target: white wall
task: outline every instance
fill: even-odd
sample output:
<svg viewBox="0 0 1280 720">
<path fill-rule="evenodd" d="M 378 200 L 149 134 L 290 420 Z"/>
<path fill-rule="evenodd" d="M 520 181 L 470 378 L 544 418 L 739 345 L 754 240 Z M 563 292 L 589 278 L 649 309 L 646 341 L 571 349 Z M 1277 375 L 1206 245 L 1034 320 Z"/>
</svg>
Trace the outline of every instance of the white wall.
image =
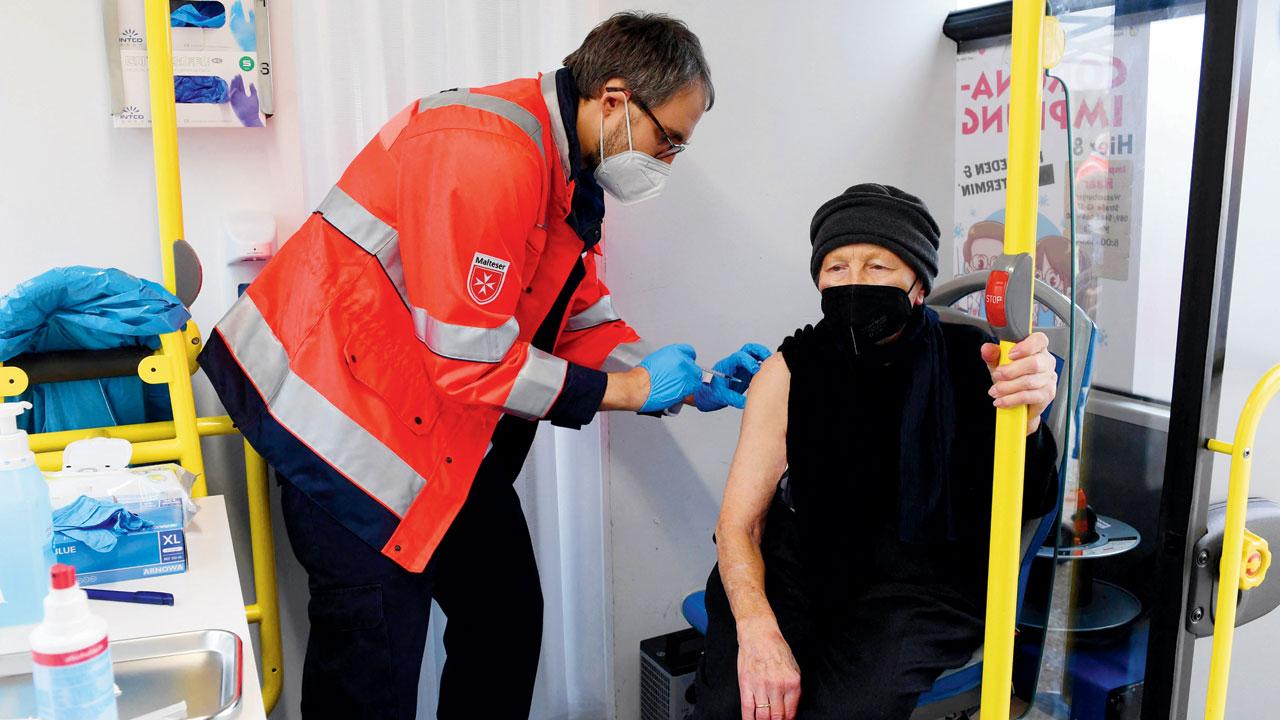
<svg viewBox="0 0 1280 720">
<path fill-rule="evenodd" d="M 0 4 L 0 23 L 8 36 L 0 52 L 0 196 L 0 293 L 53 266 L 77 264 L 119 268 L 143 277 L 161 279 L 151 137 L 148 129 L 114 129 L 109 115 L 106 52 L 99 1 L 84 0 L 62 3 L 5 1 Z M 184 129 L 179 131 L 186 237 L 204 260 L 204 290 L 192 309 L 198 326 L 208 332 L 228 304 L 219 227 L 227 211 L 252 210 L 274 213 L 283 238 L 308 214 L 302 203 L 301 165 L 291 24 L 292 0 L 271 2 L 276 114 L 263 129 Z M 245 596 L 251 598 L 250 563 L 240 444 L 229 437 L 205 441 L 206 463 L 210 493 L 226 493 Z M 301 637 L 290 618 L 305 618 L 305 578 L 291 557 L 277 514 L 276 523 L 281 592 L 285 594 L 286 678 L 289 688 L 282 702 L 295 701 L 301 666 Z M 195 377 L 198 410 L 205 416 L 223 413 L 202 373 Z"/>
<path fill-rule="evenodd" d="M 910 3 L 868 2 L 749 3 L 645 2 L 602 0 L 601 16 L 623 9 L 661 10 L 686 20 L 703 41 L 718 93 L 716 105 L 695 131 L 692 149 L 680 156 L 665 195 L 633 208 L 610 206 L 607 224 L 608 282 L 621 313 L 651 342 L 692 342 L 707 365 L 748 340 L 774 347 L 796 328 L 819 318 L 818 295 L 808 275 L 810 218 L 819 205 L 854 182 L 883 181 L 922 195 L 944 227 L 950 226 L 952 198 L 955 45 L 941 35 L 941 23 L 954 4 L 948 0 Z M 679 607 L 685 593 L 703 586 L 715 557 L 711 537 L 741 416 L 734 410 L 704 416 L 690 408 L 679 417 L 661 420 L 618 413 L 609 416 L 609 484 L 614 586 L 614 676 L 619 720 L 638 717 L 638 644 L 641 639 L 685 627 Z"/>
<path fill-rule="evenodd" d="M 1280 95 L 1275 90 L 1280 80 L 1280 0 L 1260 0 L 1256 25 L 1255 52 L 1238 235 L 1217 437 L 1231 441 L 1243 402 L 1262 374 L 1280 362 L 1280 337 L 1276 332 L 1276 273 L 1280 265 L 1280 245 L 1276 244 L 1275 205 L 1280 193 L 1280 147 L 1273 138 L 1280 126 Z M 1227 706 L 1228 718 L 1274 718 L 1280 697 L 1275 668 L 1280 665 L 1280 610 L 1236 630 Z M 1259 425 L 1250 494 L 1280 501 L 1280 403 L 1273 402 Z M 1211 646 L 1210 639 L 1201 639 L 1196 646 L 1189 717 L 1202 717 Z M 1215 461 L 1212 501 L 1225 500 L 1229 462 L 1224 458 Z"/>
</svg>

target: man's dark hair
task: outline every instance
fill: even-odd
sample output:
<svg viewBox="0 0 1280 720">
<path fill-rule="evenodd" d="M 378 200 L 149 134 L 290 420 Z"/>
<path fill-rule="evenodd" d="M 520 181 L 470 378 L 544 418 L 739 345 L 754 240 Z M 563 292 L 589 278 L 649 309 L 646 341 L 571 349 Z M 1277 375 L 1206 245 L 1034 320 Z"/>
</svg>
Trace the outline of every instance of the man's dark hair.
<svg viewBox="0 0 1280 720">
<path fill-rule="evenodd" d="M 715 95 L 708 66 L 699 40 L 684 22 L 664 14 L 621 12 L 610 17 L 591 30 L 580 47 L 564 59 L 564 64 L 571 72 L 579 92 L 583 97 L 598 98 L 609 78 L 620 77 L 627 80 L 633 96 L 651 108 L 658 107 L 692 83 L 700 82 L 706 94 L 706 109 L 713 107 Z"/>
</svg>

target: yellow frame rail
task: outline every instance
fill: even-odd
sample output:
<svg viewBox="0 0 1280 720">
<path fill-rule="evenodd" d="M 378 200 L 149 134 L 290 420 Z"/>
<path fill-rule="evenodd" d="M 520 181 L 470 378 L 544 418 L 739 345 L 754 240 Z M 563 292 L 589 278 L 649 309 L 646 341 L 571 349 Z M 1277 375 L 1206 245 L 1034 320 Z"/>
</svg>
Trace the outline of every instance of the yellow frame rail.
<svg viewBox="0 0 1280 720">
<path fill-rule="evenodd" d="M 197 417 L 190 377 L 198 369 L 194 361 L 201 345 L 200 332 L 193 321 L 181 330 L 160 336 L 161 349 L 139 362 L 138 375 L 147 384 L 167 384 L 174 420 L 168 421 L 33 434 L 29 438 L 40 469 L 49 472 L 61 470 L 64 447 L 73 441 L 95 437 L 114 437 L 130 441 L 133 447 L 131 462 L 142 464 L 176 461 L 196 477 L 192 495 L 203 498 L 207 491 L 200 437 L 238 433 L 229 417 Z M 176 295 L 176 272 L 173 246 L 183 236 L 183 224 L 170 32 L 170 10 L 168 0 L 146 0 L 145 12 L 155 171 L 164 287 Z M 283 682 L 282 653 L 266 463 L 245 441 L 244 445 L 255 602 L 245 607 L 247 622 L 259 624 L 264 711 L 271 713 L 279 698 Z M 21 395 L 29 385 L 29 377 L 18 367 L 0 365 L 0 398 Z"/>
<path fill-rule="evenodd" d="M 1240 415 L 1233 443 L 1210 439 L 1205 443 L 1208 450 L 1231 456 L 1223 545 L 1219 569 L 1219 580 L 1205 718 L 1209 720 L 1222 720 L 1224 716 L 1238 599 L 1238 594 L 1261 584 L 1272 557 L 1265 541 L 1245 529 L 1253 449 L 1258 425 L 1265 409 L 1280 389 L 1280 364 L 1265 373 L 1248 396 Z"/>
<path fill-rule="evenodd" d="M 152 130 L 163 282 L 166 289 L 176 295 L 176 276 L 173 246 L 183 235 L 183 221 L 170 31 L 170 7 L 167 0 L 146 0 L 145 10 Z M 168 375 L 167 382 L 172 403 L 179 463 L 197 477 L 195 491 L 198 496 L 206 494 L 205 476 L 199 438 L 196 432 L 194 398 L 186 367 L 185 352 L 180 331 L 161 335 L 161 355 L 167 362 L 147 368 L 142 377 L 145 382 L 153 382 L 152 377 Z"/>
<path fill-rule="evenodd" d="M 1023 481 L 1026 444 L 1027 406 L 997 409 L 996 417 L 991 528 L 981 705 L 983 717 L 1009 718 L 1017 600 Z M 1031 257 L 1033 273 L 1035 232 L 1038 207 L 1038 182 L 1045 4 L 1042 0 L 1014 0 L 1011 41 L 1012 57 L 1004 254 L 1027 254 Z M 1014 342 L 1000 341 L 1000 365 L 1007 365 Z M 1033 305 L 1030 301 L 1025 307 L 1007 307 L 1008 313 L 1024 313 L 1029 328 Z"/>
</svg>

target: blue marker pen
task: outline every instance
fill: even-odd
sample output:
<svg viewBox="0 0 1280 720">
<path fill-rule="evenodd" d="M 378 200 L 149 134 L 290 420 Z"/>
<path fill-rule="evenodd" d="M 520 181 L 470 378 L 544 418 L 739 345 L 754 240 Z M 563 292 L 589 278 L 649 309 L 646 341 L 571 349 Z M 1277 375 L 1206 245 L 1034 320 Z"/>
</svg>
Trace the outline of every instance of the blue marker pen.
<svg viewBox="0 0 1280 720">
<path fill-rule="evenodd" d="M 129 592 L 90 588 L 83 588 L 90 600 L 99 600 L 143 604 L 172 606 L 174 602 L 174 597 L 171 593 L 146 591 Z"/>
</svg>

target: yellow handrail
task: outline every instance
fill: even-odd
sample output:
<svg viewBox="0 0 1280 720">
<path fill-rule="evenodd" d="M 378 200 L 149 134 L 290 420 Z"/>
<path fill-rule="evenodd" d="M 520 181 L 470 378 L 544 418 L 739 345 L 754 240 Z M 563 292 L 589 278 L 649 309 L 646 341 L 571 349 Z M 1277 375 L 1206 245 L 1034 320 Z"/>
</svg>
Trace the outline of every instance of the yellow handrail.
<svg viewBox="0 0 1280 720">
<path fill-rule="evenodd" d="M 183 222 L 170 27 L 171 8 L 168 0 L 146 0 L 145 11 L 152 134 L 163 276 L 163 284 L 170 293 L 177 294 L 173 244 L 183 238 Z M 196 477 L 194 492 L 199 497 L 207 493 L 202 453 L 195 423 L 196 414 L 183 333 L 179 331 L 160 336 L 165 372 L 173 411 L 175 434 L 179 449 L 178 461 Z"/>
<path fill-rule="evenodd" d="M 170 3 L 166 0 L 146 0 L 146 18 L 151 115 L 164 286 L 176 295 L 176 273 L 173 246 L 184 235 L 170 32 Z M 279 695 L 282 682 L 280 641 L 269 513 L 267 509 L 266 468 L 263 460 L 246 445 L 246 478 L 249 496 L 251 540 L 254 561 L 255 609 L 246 608 L 246 617 L 256 616 L 260 626 L 260 645 L 263 657 L 263 701 L 267 712 L 271 711 Z M 189 372 L 186 337 L 180 331 L 161 336 L 163 355 L 167 362 L 169 391 L 173 408 L 173 426 L 179 462 L 197 477 L 193 495 L 202 496 L 207 492 L 198 424 Z M 135 462 L 158 461 L 155 455 L 168 450 L 163 439 L 135 445 Z"/>
<path fill-rule="evenodd" d="M 1027 416 L 1026 405 L 997 409 L 995 434 L 992 511 L 981 705 L 983 717 L 1009 718 L 1015 630 Z M 1013 0 L 1012 54 L 1006 219 L 1004 251 L 1008 255 L 1029 254 L 1034 268 L 1034 246 L 1038 207 L 1038 177 L 1042 80 L 1042 32 L 1045 14 L 1044 0 Z M 1000 341 L 1000 365 L 1007 365 L 1014 342 Z M 1006 313 L 1024 313 L 1029 327 L 1033 308 L 1030 300 L 1025 307 L 1006 307 Z"/>
<path fill-rule="evenodd" d="M 162 283 L 169 292 L 176 294 L 176 274 L 172 245 L 184 236 L 183 215 L 177 134 L 176 102 L 173 82 L 172 49 L 170 32 L 171 10 L 168 0 L 145 0 L 145 24 L 148 58 L 151 121 L 162 262 Z"/>
<path fill-rule="evenodd" d="M 274 707 L 281 692 L 283 678 L 283 664 L 274 556 L 266 463 L 245 440 L 244 448 L 255 595 L 255 603 L 245 609 L 250 621 L 259 623 L 263 704 L 269 714 Z"/>
<path fill-rule="evenodd" d="M 1234 440 L 1229 444 L 1221 440 L 1209 439 L 1205 446 L 1212 451 L 1231 455 L 1224 535 L 1219 571 L 1219 580 L 1205 718 L 1209 720 L 1220 720 L 1224 717 L 1238 598 L 1238 594 L 1261 584 L 1270 561 L 1270 553 L 1264 540 L 1247 532 L 1245 526 L 1253 450 L 1258 424 L 1268 404 L 1280 389 L 1280 365 L 1276 365 L 1263 375 L 1246 400 L 1238 421 Z M 1248 572 L 1242 577 L 1242 565 L 1248 564 Z"/>
<path fill-rule="evenodd" d="M 41 433 L 29 437 L 31 449 L 36 453 L 38 463 L 42 460 L 42 456 L 65 447 L 73 441 L 98 437 L 120 438 L 135 443 L 173 438 L 175 434 L 172 421 L 155 422 Z M 228 416 L 197 418 L 197 431 L 200 436 L 229 435 L 238 431 Z M 53 469 L 62 469 L 60 465 Z"/>
</svg>

